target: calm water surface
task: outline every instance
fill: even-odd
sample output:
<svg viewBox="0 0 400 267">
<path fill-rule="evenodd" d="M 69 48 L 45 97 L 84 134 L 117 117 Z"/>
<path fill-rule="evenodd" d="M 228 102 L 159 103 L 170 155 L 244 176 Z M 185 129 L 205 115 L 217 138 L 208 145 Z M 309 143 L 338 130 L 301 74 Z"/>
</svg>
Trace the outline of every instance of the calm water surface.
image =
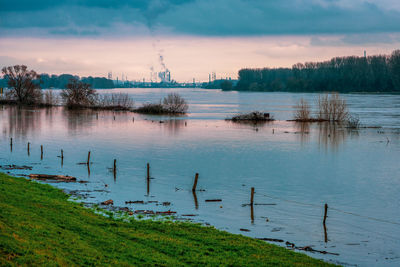
<svg viewBox="0 0 400 267">
<path fill-rule="evenodd" d="M 58 183 L 53 185 L 68 190 L 78 190 L 86 196 L 85 202 L 97 203 L 112 198 L 116 206 L 127 207 L 133 210 L 176 211 L 179 218 L 187 218 L 231 232 L 259 238 L 276 238 L 294 243 L 300 247 L 308 246 L 340 255 L 324 254 L 305 252 L 313 257 L 346 265 L 377 266 L 400 266 L 400 163 L 400 96 L 386 95 L 345 95 L 352 113 L 359 117 L 364 126 L 382 126 L 382 128 L 365 128 L 355 131 L 327 124 L 300 125 L 285 121 L 293 116 L 293 106 L 302 96 L 313 103 L 319 96 L 314 94 L 222 92 L 218 90 L 186 89 L 123 89 L 119 90 L 102 90 L 101 94 L 119 91 L 130 93 L 137 104 L 157 101 L 171 91 L 177 91 L 189 101 L 190 107 L 188 116 L 173 119 L 166 117 L 147 116 L 120 112 L 67 111 L 62 108 L 32 109 L 0 106 L 0 128 L 2 132 L 0 143 L 0 165 L 12 164 L 33 166 L 33 170 L 12 170 L 12 174 L 42 173 L 72 175 L 89 183 Z M 224 120 L 233 113 L 260 110 L 271 112 L 278 121 L 262 125 L 235 124 Z M 249 203 L 251 186 L 256 188 L 253 218 L 249 206 L 242 205 Z M 324 203 L 329 204 L 326 237 L 322 223 Z M 148 195 L 146 181 L 146 162 L 150 163 L 152 177 Z M 90 149 L 93 163 L 88 174 L 86 166 L 76 164 L 85 161 Z M 197 194 L 193 196 L 191 189 L 196 171 L 200 174 Z M 108 168 L 112 167 L 113 159 L 117 159 L 117 173 L 115 178 Z M 124 204 L 136 200 L 159 202 L 146 204 Z M 44 145 L 44 159 L 40 159 L 40 144 Z M 65 159 L 61 167 L 60 149 L 64 150 Z M 9 137 L 15 139 L 12 152 L 9 145 Z M 206 199 L 222 199 L 222 202 L 205 202 Z M 31 153 L 27 154 L 27 142 L 31 142 Z M 162 206 L 161 202 L 171 202 L 171 206 Z M 197 215 L 190 218 L 182 215 Z M 275 243 L 284 247 L 286 243 Z M 241 229 L 251 230 L 244 233 Z"/>
</svg>

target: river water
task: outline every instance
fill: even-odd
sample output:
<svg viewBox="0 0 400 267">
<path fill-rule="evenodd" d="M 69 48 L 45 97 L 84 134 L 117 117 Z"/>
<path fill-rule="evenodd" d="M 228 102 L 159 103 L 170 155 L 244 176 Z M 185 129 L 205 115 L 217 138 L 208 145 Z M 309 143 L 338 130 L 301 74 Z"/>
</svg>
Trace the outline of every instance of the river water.
<svg viewBox="0 0 400 267">
<path fill-rule="evenodd" d="M 86 198 L 82 201 L 96 203 L 113 198 L 115 206 L 126 207 L 132 210 L 175 211 L 177 217 L 212 225 L 219 229 L 256 238 L 281 239 L 285 242 L 272 242 L 282 246 L 288 241 L 299 247 L 309 246 L 316 250 L 326 251 L 330 254 L 301 251 L 313 257 L 344 265 L 377 266 L 400 266 L 400 95 L 344 95 L 351 113 L 360 118 L 364 128 L 352 130 L 330 124 L 297 124 L 286 120 L 293 118 L 293 105 L 302 97 L 313 103 L 318 99 L 318 94 L 225 92 L 190 88 L 192 89 L 125 89 L 101 90 L 100 93 L 120 92 L 129 93 L 138 105 L 145 102 L 155 102 L 170 92 L 178 92 L 188 100 L 190 108 L 187 116 L 177 118 L 141 115 L 123 112 L 69 111 L 62 108 L 36 109 L 0 106 L 0 165 L 16 164 L 32 166 L 33 170 L 10 170 L 11 175 L 38 173 L 71 175 L 88 183 L 52 183 L 65 190 L 77 190 Z M 223 120 L 233 114 L 254 110 L 260 110 L 271 113 L 277 121 L 261 125 L 237 124 Z M 194 196 L 191 191 L 195 174 L 199 172 L 198 191 Z M 253 215 L 249 207 L 251 186 L 255 188 Z M 326 235 L 322 223 L 325 203 L 328 203 L 328 216 L 326 220 Z M 86 161 L 88 151 L 91 151 L 90 174 L 86 166 L 76 164 Z M 146 163 L 150 164 L 151 181 L 148 188 L 146 180 Z M 115 176 L 109 169 L 113 163 L 117 159 L 117 172 Z M 145 204 L 125 204 L 125 201 L 144 201 Z M 64 152 L 63 165 L 59 157 L 61 148 Z M 221 199 L 221 202 L 205 202 L 209 199 Z M 40 144 L 45 148 L 41 160 Z M 30 142 L 30 154 L 27 153 L 27 142 Z M 9 144 L 13 137 L 12 152 Z M 171 202 L 167 207 L 163 202 Z"/>
</svg>

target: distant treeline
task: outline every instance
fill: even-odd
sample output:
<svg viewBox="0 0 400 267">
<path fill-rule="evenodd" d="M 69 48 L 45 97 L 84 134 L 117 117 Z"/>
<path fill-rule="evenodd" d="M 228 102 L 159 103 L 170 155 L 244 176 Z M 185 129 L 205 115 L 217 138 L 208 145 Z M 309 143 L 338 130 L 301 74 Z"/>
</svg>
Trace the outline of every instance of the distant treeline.
<svg viewBox="0 0 400 267">
<path fill-rule="evenodd" d="M 66 88 L 66 84 L 68 84 L 71 79 L 76 79 L 85 83 L 90 84 L 92 88 L 101 89 L 115 88 L 114 83 L 112 80 L 102 77 L 81 77 L 69 74 L 54 75 L 44 74 L 40 74 L 40 79 L 35 81 L 36 83 L 40 84 L 40 87 L 44 89 L 55 88 L 62 89 Z M 7 87 L 7 81 L 4 79 L 0 79 L 0 87 Z"/>
<path fill-rule="evenodd" d="M 337 57 L 325 62 L 309 62 L 304 64 L 300 63 L 296 64 L 291 68 L 274 68 L 252 69 L 243 69 L 239 71 L 239 80 L 233 90 L 246 91 L 277 91 L 300 92 L 318 92 L 325 91 L 348 92 L 400 92 L 400 50 L 396 50 L 390 56 L 384 55 L 361 57 L 352 56 L 346 57 Z"/>
</svg>

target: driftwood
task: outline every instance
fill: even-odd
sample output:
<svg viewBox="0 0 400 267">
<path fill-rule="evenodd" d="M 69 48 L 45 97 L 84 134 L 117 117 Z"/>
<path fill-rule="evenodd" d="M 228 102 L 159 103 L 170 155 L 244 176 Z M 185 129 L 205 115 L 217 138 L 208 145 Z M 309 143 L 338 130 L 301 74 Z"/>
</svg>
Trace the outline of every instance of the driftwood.
<svg viewBox="0 0 400 267">
<path fill-rule="evenodd" d="M 0 169 L 7 170 L 32 170 L 32 167 L 31 166 L 21 165 L 23 166 L 13 165 L 0 165 Z"/>
<path fill-rule="evenodd" d="M 38 174 L 31 174 L 30 173 L 29 178 L 39 180 L 53 180 L 69 182 L 74 182 L 77 180 L 76 178 L 71 176 L 57 175 Z"/>
<path fill-rule="evenodd" d="M 205 202 L 220 202 L 223 200 L 221 199 L 206 199 Z"/>
<path fill-rule="evenodd" d="M 103 202 L 101 202 L 101 205 L 113 205 L 113 201 L 114 200 L 111 199 L 107 200 Z"/>
<path fill-rule="evenodd" d="M 145 204 L 145 202 L 143 201 L 137 200 L 139 201 L 125 201 L 126 204 Z"/>
</svg>

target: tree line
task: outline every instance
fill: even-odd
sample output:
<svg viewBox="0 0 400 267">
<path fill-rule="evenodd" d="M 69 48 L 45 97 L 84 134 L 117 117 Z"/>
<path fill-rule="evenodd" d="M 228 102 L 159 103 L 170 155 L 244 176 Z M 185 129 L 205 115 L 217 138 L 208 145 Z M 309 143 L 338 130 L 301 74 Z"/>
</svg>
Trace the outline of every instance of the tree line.
<svg viewBox="0 0 400 267">
<path fill-rule="evenodd" d="M 239 70 L 239 80 L 237 85 L 232 89 L 242 91 L 276 91 L 299 92 L 322 92 L 326 91 L 345 92 L 381 92 L 400 93 L 400 50 L 396 50 L 390 55 L 379 55 L 364 57 L 349 56 L 347 57 L 336 57 L 324 62 L 316 62 L 298 63 L 289 68 L 273 68 L 251 69 L 247 68 Z"/>
<path fill-rule="evenodd" d="M 41 74 L 32 81 L 43 89 L 55 88 L 60 89 L 65 89 L 68 83 L 72 80 L 77 80 L 90 85 L 93 88 L 100 89 L 104 89 L 115 88 L 114 82 L 112 80 L 102 77 L 91 77 L 93 76 L 79 78 L 81 77 L 69 74 L 53 75 L 45 74 Z M 0 87 L 7 87 L 8 81 L 6 77 L 0 80 Z"/>
</svg>

